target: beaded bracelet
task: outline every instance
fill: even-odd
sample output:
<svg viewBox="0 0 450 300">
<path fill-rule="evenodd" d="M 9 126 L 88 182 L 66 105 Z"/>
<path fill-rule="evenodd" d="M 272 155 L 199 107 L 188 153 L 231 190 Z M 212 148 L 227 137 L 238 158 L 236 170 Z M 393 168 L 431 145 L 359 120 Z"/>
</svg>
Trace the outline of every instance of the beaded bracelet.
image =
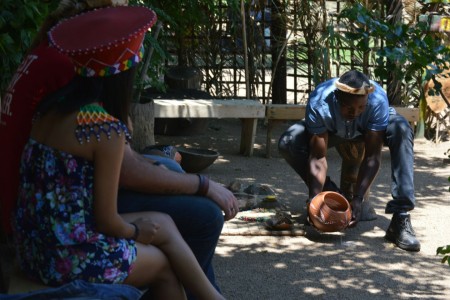
<svg viewBox="0 0 450 300">
<path fill-rule="evenodd" d="M 247 222 L 265 222 L 271 219 L 268 217 L 252 217 L 242 216 L 237 219 Z"/>
<path fill-rule="evenodd" d="M 140 230 L 139 228 L 135 223 L 131 222 L 130 224 L 134 226 L 135 230 L 135 231 L 132 237 L 130 238 L 133 240 L 137 240 L 138 236 L 139 236 Z"/>
<path fill-rule="evenodd" d="M 200 174 L 197 174 L 197 175 L 199 179 L 199 183 L 197 191 L 195 194 L 196 195 L 202 196 L 206 196 L 207 193 L 209 189 L 209 178 L 204 176 Z"/>
</svg>

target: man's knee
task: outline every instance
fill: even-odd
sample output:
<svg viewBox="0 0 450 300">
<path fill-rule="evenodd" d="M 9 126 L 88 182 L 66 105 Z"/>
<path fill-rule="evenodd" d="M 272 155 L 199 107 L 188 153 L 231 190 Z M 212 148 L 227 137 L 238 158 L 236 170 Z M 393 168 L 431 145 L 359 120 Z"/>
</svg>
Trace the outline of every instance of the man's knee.
<svg viewBox="0 0 450 300">
<path fill-rule="evenodd" d="M 403 138 L 413 138 L 413 132 L 412 128 L 407 120 L 402 116 L 398 114 L 396 115 L 391 117 L 386 132 L 387 130 L 387 135 L 388 137 L 392 137 L 396 139 Z"/>
<path fill-rule="evenodd" d="M 284 133 L 280 138 L 278 142 L 278 150 L 280 154 L 284 157 L 286 157 L 289 153 L 289 147 L 291 143 L 292 139 L 292 136 L 288 133 Z"/>
<path fill-rule="evenodd" d="M 192 206 L 188 208 L 186 206 L 186 213 L 190 215 L 188 223 L 180 229 L 183 233 L 191 236 L 195 236 L 198 238 L 205 238 L 218 237 L 222 230 L 224 223 L 224 217 L 221 208 L 214 202 L 210 200 L 206 199 L 202 197 L 196 197 L 191 199 Z M 186 223 L 187 219 L 183 221 Z"/>
</svg>

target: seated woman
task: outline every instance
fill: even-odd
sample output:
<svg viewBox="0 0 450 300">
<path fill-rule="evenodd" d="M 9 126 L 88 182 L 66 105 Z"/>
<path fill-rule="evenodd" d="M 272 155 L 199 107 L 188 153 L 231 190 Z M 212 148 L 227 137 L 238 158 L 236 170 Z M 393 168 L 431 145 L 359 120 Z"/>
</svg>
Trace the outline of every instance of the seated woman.
<svg viewBox="0 0 450 300">
<path fill-rule="evenodd" d="M 20 188 L 14 224 L 14 234 L 20 268 L 27 274 L 36 275 L 37 279 L 48 285 L 57 286 L 79 279 L 94 283 L 123 283 L 142 288 L 150 288 L 151 299 L 185 299 L 184 287 L 188 288 L 198 299 L 224 299 L 207 278 L 170 217 L 164 213 L 152 212 L 117 214 L 117 199 L 120 170 L 126 142 L 131 138 L 126 125 L 132 93 L 136 65 L 142 58 L 141 46 L 146 31 L 154 24 L 156 17 L 153 11 L 142 7 L 110 7 L 91 11 L 63 21 L 54 27 L 49 34 L 51 43 L 60 51 L 70 56 L 74 63 L 78 74 L 69 84 L 44 99 L 38 108 L 29 140 L 26 145 L 22 157 L 20 175 Z M 208 181 L 204 181 L 203 188 L 207 188 Z"/>
</svg>

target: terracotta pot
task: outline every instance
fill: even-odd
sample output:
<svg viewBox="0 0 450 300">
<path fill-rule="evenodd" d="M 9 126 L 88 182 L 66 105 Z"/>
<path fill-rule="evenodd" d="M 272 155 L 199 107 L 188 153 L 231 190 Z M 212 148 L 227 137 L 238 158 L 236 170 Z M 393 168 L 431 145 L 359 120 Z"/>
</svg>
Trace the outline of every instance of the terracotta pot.
<svg viewBox="0 0 450 300">
<path fill-rule="evenodd" d="M 352 215 L 351 206 L 344 196 L 336 192 L 326 191 L 318 194 L 312 199 L 308 207 L 309 220 L 316 229 L 323 232 L 334 232 L 343 230 L 348 227 Z"/>
</svg>

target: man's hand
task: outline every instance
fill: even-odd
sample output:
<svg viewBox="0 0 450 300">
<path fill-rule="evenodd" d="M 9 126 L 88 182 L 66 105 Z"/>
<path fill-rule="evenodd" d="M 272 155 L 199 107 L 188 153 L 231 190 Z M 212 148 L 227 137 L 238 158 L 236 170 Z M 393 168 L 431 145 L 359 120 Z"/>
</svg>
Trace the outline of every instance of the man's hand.
<svg viewBox="0 0 450 300">
<path fill-rule="evenodd" d="M 348 227 L 355 227 L 360 220 L 361 219 L 362 211 L 362 205 L 363 197 L 357 195 L 355 196 L 354 196 L 351 202 L 352 210 L 352 218 L 350 222 Z"/>
<path fill-rule="evenodd" d="M 239 211 L 239 204 L 236 198 L 232 192 L 220 184 L 211 180 L 210 179 L 209 191 L 208 189 L 207 197 L 208 197 L 218 204 L 223 211 L 225 215 L 225 220 L 227 221 L 234 218 Z"/>
</svg>

